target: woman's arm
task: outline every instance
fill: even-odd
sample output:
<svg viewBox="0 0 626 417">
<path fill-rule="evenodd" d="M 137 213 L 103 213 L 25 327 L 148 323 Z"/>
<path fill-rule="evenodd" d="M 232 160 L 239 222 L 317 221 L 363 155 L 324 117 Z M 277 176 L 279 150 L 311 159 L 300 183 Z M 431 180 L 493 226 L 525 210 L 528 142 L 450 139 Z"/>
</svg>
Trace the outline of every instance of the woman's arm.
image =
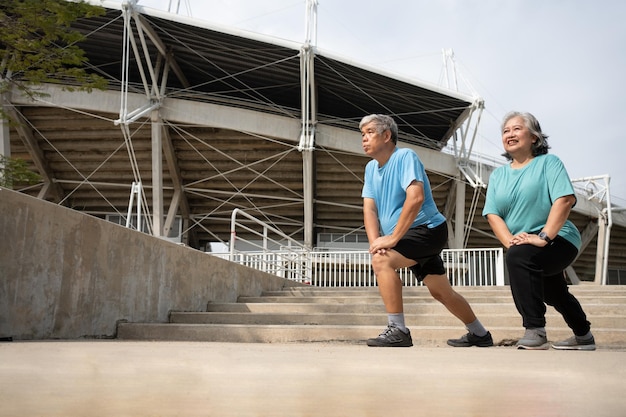
<svg viewBox="0 0 626 417">
<path fill-rule="evenodd" d="M 551 239 L 555 238 L 569 216 L 571 209 L 577 201 L 574 195 L 567 195 L 557 199 L 552 205 L 546 224 L 542 230 Z"/>
<path fill-rule="evenodd" d="M 522 232 L 515 236 L 512 235 L 502 218 L 494 214 L 488 214 L 487 217 L 489 223 L 496 236 L 507 249 L 512 245 L 531 244 L 535 246 L 543 247 L 549 243 L 535 234 L 531 234 L 526 232 Z M 547 219 L 546 224 L 542 230 L 551 239 L 555 238 L 567 219 L 576 200 L 574 195 L 568 195 L 559 198 L 553 203 Z"/>
<path fill-rule="evenodd" d="M 495 214 L 487 214 L 487 219 L 490 226 L 493 231 L 498 239 L 503 245 L 505 248 L 509 248 L 513 243 L 513 239 L 514 237 L 508 228 L 508 227 L 504 221 L 501 217 Z"/>
<path fill-rule="evenodd" d="M 546 224 L 542 230 L 551 240 L 555 238 L 567 219 L 575 201 L 575 197 L 572 195 L 567 195 L 557 199 L 552 205 L 547 219 Z M 542 247 L 549 245 L 547 241 L 541 238 L 536 234 L 521 233 L 513 238 L 512 243 L 517 245 L 522 244 L 531 244 L 535 246 Z"/>
</svg>

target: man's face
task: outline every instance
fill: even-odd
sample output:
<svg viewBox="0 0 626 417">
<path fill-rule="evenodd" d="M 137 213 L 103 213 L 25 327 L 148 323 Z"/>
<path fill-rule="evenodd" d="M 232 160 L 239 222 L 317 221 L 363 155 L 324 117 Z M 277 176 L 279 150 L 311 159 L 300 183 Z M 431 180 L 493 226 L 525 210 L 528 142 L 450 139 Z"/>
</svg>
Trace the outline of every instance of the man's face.
<svg viewBox="0 0 626 417">
<path fill-rule="evenodd" d="M 361 131 L 362 139 L 362 147 L 364 151 L 368 156 L 373 157 L 385 146 L 387 141 L 391 139 L 391 133 L 388 129 L 379 134 L 379 126 L 374 122 L 370 122 L 362 127 Z"/>
</svg>

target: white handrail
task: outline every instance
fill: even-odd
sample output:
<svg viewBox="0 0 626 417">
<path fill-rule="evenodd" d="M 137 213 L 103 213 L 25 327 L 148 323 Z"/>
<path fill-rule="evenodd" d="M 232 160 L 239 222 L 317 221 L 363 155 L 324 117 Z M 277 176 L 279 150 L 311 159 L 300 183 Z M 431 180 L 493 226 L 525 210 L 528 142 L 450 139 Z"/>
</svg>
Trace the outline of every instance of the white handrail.
<svg viewBox="0 0 626 417">
<path fill-rule="evenodd" d="M 309 250 L 305 245 L 272 226 L 237 208 L 231 214 L 230 260 L 245 265 L 286 278 L 306 283 L 308 275 L 310 277 L 308 256 Z M 236 231 L 238 227 L 259 238 L 257 241 L 245 239 L 237 235 Z M 237 220 L 238 215 L 242 216 L 249 220 L 249 224 L 260 226 L 263 231 L 259 231 L 254 228 Z M 247 250 L 237 250 L 238 243 L 247 246 Z M 270 233 L 277 237 L 272 237 Z"/>
<path fill-rule="evenodd" d="M 371 256 L 367 250 L 323 250 L 309 250 L 306 246 L 277 229 L 241 210 L 234 209 L 231 218 L 231 231 L 230 252 L 227 256 L 230 261 L 303 283 L 324 287 L 363 287 L 376 286 L 376 280 L 371 265 Z M 483 286 L 504 285 L 504 264 L 502 248 L 482 248 L 478 249 L 444 249 L 442 255 L 447 275 L 452 285 L 459 286 Z M 413 286 L 420 285 L 407 267 L 398 271 L 404 286 Z M 237 227 L 244 229 L 250 234 L 259 238 L 257 241 L 243 239 L 236 234 Z M 237 219 L 238 214 L 250 221 L 246 225 Z M 247 245 L 246 250 L 237 250 L 237 243 Z M 255 225 L 260 226 L 262 230 L 254 229 Z"/>
</svg>

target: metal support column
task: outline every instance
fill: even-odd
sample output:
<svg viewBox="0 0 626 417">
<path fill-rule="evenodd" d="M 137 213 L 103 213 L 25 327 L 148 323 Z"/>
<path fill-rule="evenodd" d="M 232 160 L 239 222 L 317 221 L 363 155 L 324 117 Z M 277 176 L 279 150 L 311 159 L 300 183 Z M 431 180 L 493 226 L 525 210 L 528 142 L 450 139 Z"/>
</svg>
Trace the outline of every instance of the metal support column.
<svg viewBox="0 0 626 417">
<path fill-rule="evenodd" d="M 304 243 L 306 247 L 312 248 L 314 240 L 314 189 L 315 183 L 314 179 L 315 171 L 314 153 L 315 139 L 315 129 L 317 108 L 315 92 L 314 71 L 314 48 L 311 44 L 315 42 L 317 0 L 308 0 L 306 14 L 306 39 L 301 51 L 301 102 L 302 128 L 299 146 L 303 160 L 303 185 Z"/>
<path fill-rule="evenodd" d="M 608 262 L 610 243 L 610 233 L 613 222 L 613 218 L 610 188 L 610 177 L 608 174 L 599 176 L 576 179 L 572 179 L 572 183 L 583 183 L 583 186 L 588 194 L 588 201 L 594 201 L 600 206 L 605 206 L 602 209 L 598 208 L 598 218 L 597 222 L 598 226 L 597 246 L 596 259 L 596 270 L 594 282 L 599 285 L 606 285 L 608 278 Z"/>
<path fill-rule="evenodd" d="M 164 217 L 163 198 L 163 166 L 162 162 L 163 158 L 162 135 L 162 125 L 160 117 L 159 110 L 155 110 L 151 112 L 152 156 L 152 174 L 153 228 L 153 235 L 157 237 L 163 236 L 163 221 Z"/>
</svg>

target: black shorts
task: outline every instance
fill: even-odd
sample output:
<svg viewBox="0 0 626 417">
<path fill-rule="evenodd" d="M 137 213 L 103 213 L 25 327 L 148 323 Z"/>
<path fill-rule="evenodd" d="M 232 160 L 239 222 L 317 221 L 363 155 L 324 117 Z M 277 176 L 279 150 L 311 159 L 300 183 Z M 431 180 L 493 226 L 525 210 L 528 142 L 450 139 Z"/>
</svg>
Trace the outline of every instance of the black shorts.
<svg viewBox="0 0 626 417">
<path fill-rule="evenodd" d="M 448 234 L 447 223 L 443 222 L 440 226 L 429 228 L 425 225 L 409 229 L 393 249 L 400 253 L 403 257 L 414 260 L 418 263 L 410 268 L 418 281 L 422 281 L 426 275 L 433 274 L 440 275 L 445 273 L 444 265 L 440 255 L 447 242 Z"/>
</svg>

